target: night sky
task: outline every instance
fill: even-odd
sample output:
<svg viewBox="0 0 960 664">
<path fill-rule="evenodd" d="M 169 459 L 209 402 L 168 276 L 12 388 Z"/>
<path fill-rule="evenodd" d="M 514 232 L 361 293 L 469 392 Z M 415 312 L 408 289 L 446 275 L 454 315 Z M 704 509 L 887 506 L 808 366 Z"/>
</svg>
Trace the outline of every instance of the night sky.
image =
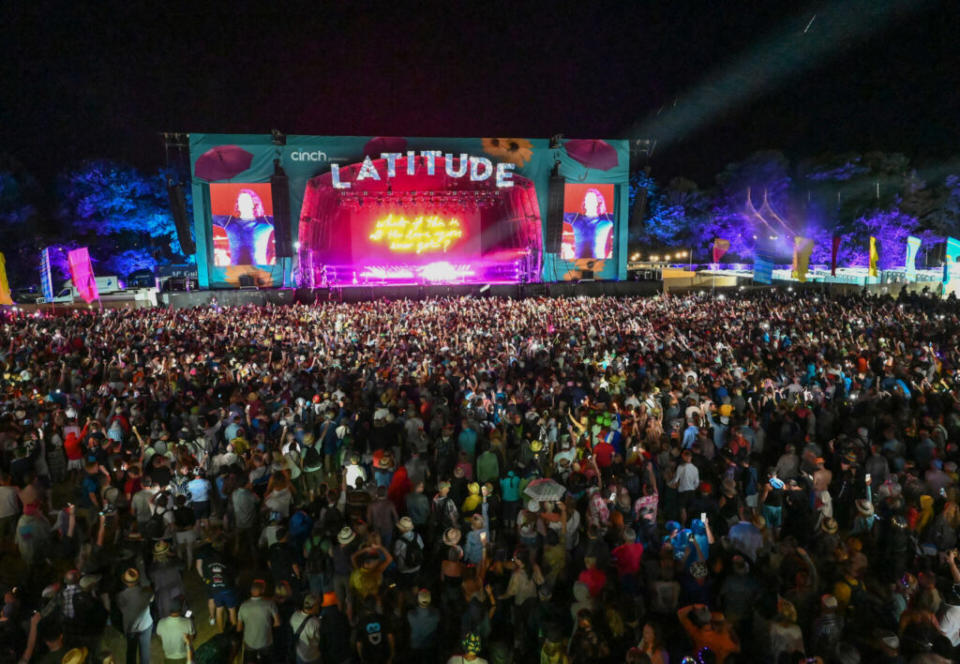
<svg viewBox="0 0 960 664">
<path fill-rule="evenodd" d="M 78 2 L 54 3 L 7 1 L 0 6 L 1 152 L 11 153 L 44 181 L 77 159 L 106 157 L 153 169 L 164 159 L 158 131 L 266 132 L 275 127 L 286 133 L 430 136 L 624 137 L 658 111 L 669 114 L 694 86 L 710 81 L 765 40 L 786 30 L 795 34 L 817 13 L 804 38 L 819 39 L 830 2 L 800 8 L 799 3 L 646 1 L 551 3 L 314 3 L 311 13 L 246 13 L 238 9 L 214 16 L 195 3 L 179 13 L 163 2 L 161 15 L 145 11 L 139 3 Z M 758 149 L 778 148 L 795 157 L 850 150 L 901 150 L 921 164 L 936 163 L 960 152 L 960 23 L 957 2 L 918 2 L 919 10 L 905 12 L 874 34 L 818 59 L 809 70 L 764 82 L 762 93 L 732 110 L 707 117 L 699 128 L 656 150 L 651 165 L 655 176 L 686 175 L 706 186 L 721 167 Z"/>
</svg>

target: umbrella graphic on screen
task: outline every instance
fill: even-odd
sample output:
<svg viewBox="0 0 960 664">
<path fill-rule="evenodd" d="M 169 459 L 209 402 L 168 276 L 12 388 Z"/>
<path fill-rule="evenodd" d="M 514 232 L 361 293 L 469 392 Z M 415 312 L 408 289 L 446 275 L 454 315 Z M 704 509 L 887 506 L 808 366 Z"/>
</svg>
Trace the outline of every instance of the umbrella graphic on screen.
<svg viewBox="0 0 960 664">
<path fill-rule="evenodd" d="M 365 157 L 370 156 L 374 158 L 379 158 L 381 153 L 391 153 L 405 152 L 407 145 L 407 139 L 400 137 L 375 137 L 368 141 L 363 148 L 363 153 Z"/>
<path fill-rule="evenodd" d="M 236 145 L 226 145 L 215 147 L 202 154 L 195 162 L 195 176 L 210 181 L 231 179 L 250 167 L 253 157 L 251 153 Z"/>
<path fill-rule="evenodd" d="M 564 142 L 564 148 L 569 156 L 576 161 L 588 168 L 600 170 L 608 170 L 619 165 L 619 159 L 615 148 L 605 141 L 598 139 L 574 139 Z"/>
</svg>

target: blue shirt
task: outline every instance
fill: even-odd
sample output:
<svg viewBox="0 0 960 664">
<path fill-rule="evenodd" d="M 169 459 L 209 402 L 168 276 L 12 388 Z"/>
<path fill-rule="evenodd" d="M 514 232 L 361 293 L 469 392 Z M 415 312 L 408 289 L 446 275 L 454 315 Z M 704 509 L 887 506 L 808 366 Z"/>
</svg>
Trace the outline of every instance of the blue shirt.
<svg viewBox="0 0 960 664">
<path fill-rule="evenodd" d="M 508 502 L 515 502 L 519 500 L 519 492 L 520 478 L 516 476 L 509 476 L 500 480 L 500 483 L 503 501 Z"/>
<path fill-rule="evenodd" d="M 699 433 L 698 427 L 690 424 L 684 432 L 682 443 L 683 449 L 688 449 L 693 446 Z"/>
<path fill-rule="evenodd" d="M 196 478 L 187 483 L 187 490 L 191 497 L 191 501 L 195 503 L 209 502 L 210 483 L 208 480 L 200 478 Z"/>
<path fill-rule="evenodd" d="M 477 434 L 472 428 L 467 428 L 461 432 L 458 438 L 458 444 L 461 450 L 467 454 L 470 459 L 474 459 L 477 439 Z"/>
</svg>

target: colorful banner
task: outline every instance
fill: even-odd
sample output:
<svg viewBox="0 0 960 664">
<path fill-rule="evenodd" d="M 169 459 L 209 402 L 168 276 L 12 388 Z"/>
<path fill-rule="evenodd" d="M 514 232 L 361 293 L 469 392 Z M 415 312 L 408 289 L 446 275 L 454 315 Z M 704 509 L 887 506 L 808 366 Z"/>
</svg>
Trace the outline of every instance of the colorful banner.
<svg viewBox="0 0 960 664">
<path fill-rule="evenodd" d="M 5 258 L 2 252 L 0 252 L 0 305 L 12 305 L 14 304 L 12 299 L 5 269 Z"/>
<path fill-rule="evenodd" d="M 814 243 L 811 239 L 798 236 L 794 236 L 794 249 L 791 276 L 797 279 L 801 282 L 805 282 L 808 270 L 810 257 L 814 247 Z"/>
<path fill-rule="evenodd" d="M 945 261 L 943 279 L 945 285 L 951 281 L 951 266 L 955 266 L 960 256 L 960 240 L 950 237 L 946 238 L 945 257 Z"/>
<path fill-rule="evenodd" d="M 713 245 L 713 263 L 719 263 L 724 254 L 730 249 L 730 241 L 724 239 L 716 238 Z"/>
<path fill-rule="evenodd" d="M 765 257 L 757 255 L 755 259 L 753 271 L 753 280 L 755 283 L 768 284 L 772 284 L 772 274 L 774 266 L 773 262 Z"/>
<path fill-rule="evenodd" d="M 83 247 L 69 251 L 68 256 L 72 282 L 82 299 L 88 303 L 99 299 L 99 293 L 87 247 Z"/>
<path fill-rule="evenodd" d="M 920 245 L 921 247 L 922 240 L 914 236 L 909 236 L 907 239 L 907 246 L 905 260 L 905 267 L 906 275 L 909 280 L 915 280 L 916 276 L 916 258 Z"/>
<path fill-rule="evenodd" d="M 50 260 L 50 248 L 48 247 L 41 252 L 41 289 L 43 297 L 48 301 L 53 299 L 54 295 L 53 284 Z"/>
<path fill-rule="evenodd" d="M 869 252 L 869 269 L 868 273 L 870 277 L 875 277 L 879 276 L 879 271 L 878 267 L 879 259 L 879 244 L 877 239 L 873 236 L 870 237 Z"/>
<path fill-rule="evenodd" d="M 836 276 L 837 263 L 838 253 L 841 242 L 841 237 L 835 234 L 832 239 L 831 268 L 831 276 Z"/>
</svg>

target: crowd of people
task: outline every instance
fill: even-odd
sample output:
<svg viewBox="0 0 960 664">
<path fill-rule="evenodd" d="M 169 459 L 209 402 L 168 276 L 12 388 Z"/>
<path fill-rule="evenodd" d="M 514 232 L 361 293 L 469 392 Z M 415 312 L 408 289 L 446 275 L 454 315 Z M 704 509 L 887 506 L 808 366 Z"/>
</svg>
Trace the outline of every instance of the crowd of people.
<svg viewBox="0 0 960 664">
<path fill-rule="evenodd" d="M 72 312 L 55 316 L 0 312 L 0 546 L 4 599 L 0 620 L 0 662 L 147 663 L 158 642 L 166 662 L 423 663 L 645 663 L 950 662 L 960 654 L 960 573 L 958 569 L 960 426 L 960 310 L 955 301 L 767 291 L 681 297 L 528 299 L 473 298 L 284 306 Z"/>
</svg>

